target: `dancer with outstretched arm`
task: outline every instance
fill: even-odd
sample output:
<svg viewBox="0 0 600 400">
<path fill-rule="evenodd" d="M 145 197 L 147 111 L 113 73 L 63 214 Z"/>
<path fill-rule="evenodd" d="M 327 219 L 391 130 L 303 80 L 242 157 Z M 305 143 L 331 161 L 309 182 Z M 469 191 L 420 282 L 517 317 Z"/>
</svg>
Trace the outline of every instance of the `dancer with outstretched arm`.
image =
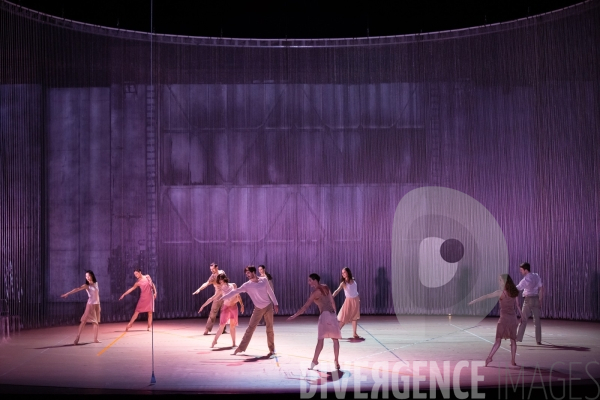
<svg viewBox="0 0 600 400">
<path fill-rule="evenodd" d="M 338 314 L 337 318 L 339 322 L 340 331 L 344 325 L 351 322 L 353 329 L 353 336 L 356 340 L 361 338 L 357 333 L 357 322 L 360 317 L 360 299 L 356 282 L 353 278 L 351 271 L 348 267 L 344 267 L 341 272 L 341 281 L 339 287 L 334 291 L 333 296 L 334 298 L 343 288 L 345 295 L 345 300 Z"/>
<path fill-rule="evenodd" d="M 499 289 L 492 293 L 480 297 L 468 303 L 471 305 L 482 300 L 492 298 L 499 298 L 500 308 L 500 317 L 498 321 L 496 332 L 496 339 L 488 356 L 485 362 L 485 367 L 491 362 L 494 355 L 500 346 L 502 339 L 510 339 L 511 349 L 511 365 L 517 366 L 515 358 L 517 347 L 516 341 L 517 335 L 517 328 L 518 324 L 515 309 L 522 315 L 518 300 L 519 292 L 509 274 L 501 274 L 498 278 Z"/>
<path fill-rule="evenodd" d="M 241 306 L 241 312 L 244 313 L 244 305 L 241 297 L 238 295 L 230 299 L 223 301 L 220 311 L 220 323 L 219 328 L 213 341 L 211 347 L 215 346 L 220 336 L 229 322 L 230 326 L 230 331 L 232 342 L 232 347 L 236 347 L 236 327 L 238 324 L 238 312 L 237 303 L 239 302 Z M 236 283 L 229 283 L 229 279 L 225 273 L 221 273 L 217 275 L 216 282 L 220 285 L 221 291 L 210 298 L 202 305 L 198 312 L 200 313 L 202 309 L 212 302 L 219 301 L 223 295 L 237 288 Z"/>
<path fill-rule="evenodd" d="M 315 273 L 309 274 L 308 283 L 313 290 L 310 296 L 304 305 L 293 315 L 288 318 L 289 321 L 304 313 L 313 302 L 318 306 L 320 313 L 318 324 L 318 339 L 310 369 L 312 370 L 318 363 L 318 358 L 323 348 L 325 338 L 330 338 L 333 340 L 335 364 L 336 369 L 340 370 L 339 359 L 339 339 L 342 338 L 341 333 L 335 313 L 336 312 L 334 299 L 328 286 L 324 284 L 320 284 L 320 276 Z"/>
<path fill-rule="evenodd" d="M 86 290 L 88 297 L 88 299 L 84 313 L 81 318 L 77 336 L 74 341 L 74 345 L 78 344 L 80 337 L 82 331 L 87 322 L 93 323 L 94 343 L 101 343 L 98 339 L 98 332 L 100 320 L 100 315 L 101 309 L 100 304 L 98 283 L 92 270 L 87 270 L 85 276 L 85 283 L 79 287 L 72 290 L 60 296 L 65 299 L 70 295 L 79 291 Z"/>
<path fill-rule="evenodd" d="M 134 275 L 137 279 L 136 283 L 131 288 L 121 295 L 120 300 L 137 288 L 140 287 L 140 296 L 134 313 L 129 323 L 126 328 L 126 332 L 130 329 L 140 313 L 148 312 L 148 323 L 147 330 L 149 331 L 152 325 L 154 306 L 154 301 L 157 296 L 157 290 L 149 275 L 143 275 L 139 268 L 134 271 Z"/>
<path fill-rule="evenodd" d="M 234 351 L 234 355 L 245 351 L 250 341 L 258 323 L 263 316 L 265 320 L 267 340 L 269 351 L 268 356 L 273 356 L 275 352 L 273 322 L 273 312 L 277 313 L 279 309 L 277 300 L 269 284 L 267 279 L 259 279 L 256 273 L 256 268 L 253 266 L 248 266 L 243 270 L 249 280 L 237 289 L 231 291 L 221 298 L 225 301 L 241 293 L 247 293 L 254 304 L 254 309 L 251 316 L 248 327 L 238 348 Z"/>
<path fill-rule="evenodd" d="M 221 286 L 217 283 L 216 279 L 219 274 L 224 273 L 224 271 L 219 269 L 217 263 L 212 262 L 209 267 L 211 274 L 206 282 L 200 286 L 197 290 L 192 293 L 194 295 L 198 294 L 199 292 L 212 285 L 215 291 L 213 297 L 216 296 L 220 298 L 222 294 L 221 291 Z M 212 302 L 212 304 L 206 324 L 204 333 L 202 334 L 207 335 L 211 332 L 217 317 L 218 313 L 221 308 L 223 303 L 222 300 L 217 300 Z"/>
</svg>

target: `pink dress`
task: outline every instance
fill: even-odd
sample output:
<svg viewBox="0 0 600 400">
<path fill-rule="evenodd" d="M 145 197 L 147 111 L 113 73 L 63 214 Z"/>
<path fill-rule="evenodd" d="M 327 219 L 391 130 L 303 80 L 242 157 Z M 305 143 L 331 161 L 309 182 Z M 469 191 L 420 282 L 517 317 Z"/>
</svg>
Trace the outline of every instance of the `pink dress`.
<svg viewBox="0 0 600 400">
<path fill-rule="evenodd" d="M 136 307 L 135 312 L 141 313 L 154 311 L 154 298 L 152 288 L 153 287 L 151 278 L 147 275 L 143 275 L 138 281 L 138 285 L 141 291 L 139 300 Z"/>
<path fill-rule="evenodd" d="M 331 292 L 327 286 L 328 285 L 320 284 L 319 288 L 315 288 L 305 304 L 297 313 L 299 315 L 305 312 L 313 301 L 318 307 L 320 312 L 318 323 L 318 339 L 330 338 L 335 339 L 341 339 L 342 337 L 341 333 L 335 312 L 335 304 Z"/>
<path fill-rule="evenodd" d="M 507 292 L 504 290 L 499 300 L 500 306 L 500 317 L 497 325 L 496 338 L 517 340 L 516 339 L 518 323 L 515 308 L 515 298 L 509 296 Z"/>
<path fill-rule="evenodd" d="M 235 296 L 231 299 L 228 299 L 224 301 L 220 311 L 220 326 L 228 323 L 232 326 L 238 324 L 238 315 L 237 296 Z M 224 295 L 232 291 L 235 287 L 231 282 L 225 286 L 221 286 Z"/>
</svg>

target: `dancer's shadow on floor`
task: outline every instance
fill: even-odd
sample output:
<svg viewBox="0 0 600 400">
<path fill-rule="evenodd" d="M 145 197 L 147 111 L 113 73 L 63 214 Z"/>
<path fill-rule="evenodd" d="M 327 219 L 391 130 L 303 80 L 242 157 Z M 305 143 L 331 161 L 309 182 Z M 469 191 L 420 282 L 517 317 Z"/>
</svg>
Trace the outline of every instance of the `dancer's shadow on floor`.
<svg viewBox="0 0 600 400">
<path fill-rule="evenodd" d="M 270 355 L 260 356 L 255 356 L 247 355 L 248 358 L 243 361 L 246 362 L 254 362 L 267 360 L 271 360 L 274 356 Z"/>
<path fill-rule="evenodd" d="M 235 346 L 230 346 L 226 347 L 222 347 L 216 348 L 212 348 L 211 351 L 222 351 L 231 350 L 237 347 Z"/>
<path fill-rule="evenodd" d="M 591 351 L 591 348 L 587 347 L 579 346 L 566 346 L 549 344 L 535 345 L 525 345 L 519 344 L 518 347 L 521 348 L 523 347 L 528 348 L 537 348 L 545 350 L 566 350 L 582 352 Z"/>
<path fill-rule="evenodd" d="M 357 338 L 351 337 L 353 338 L 345 338 L 339 339 L 350 343 L 360 343 L 365 341 L 366 339 L 362 337 Z"/>
<path fill-rule="evenodd" d="M 302 375 L 291 372 L 285 372 L 284 374 L 287 379 L 305 381 L 309 384 L 314 385 L 320 385 L 332 382 L 336 382 L 343 378 L 345 374 L 349 375 L 350 373 L 342 370 L 324 371 L 312 370 L 308 370 L 306 375 Z M 318 374 L 315 377 L 314 373 Z"/>
<path fill-rule="evenodd" d="M 539 367 L 540 366 L 527 366 L 519 365 L 515 366 L 509 365 L 501 365 L 500 363 L 497 365 L 488 365 L 487 369 L 488 368 L 493 368 L 498 369 L 504 371 L 505 375 L 507 374 L 516 376 L 524 372 L 528 373 L 532 375 L 537 375 L 541 374 L 545 376 L 546 375 L 550 375 L 557 378 L 569 378 L 569 374 L 556 369 Z"/>
<path fill-rule="evenodd" d="M 33 348 L 37 350 L 42 350 L 56 348 L 73 347 L 77 347 L 92 344 L 92 342 L 81 342 L 76 345 L 72 343 L 68 344 L 59 345 L 43 347 L 37 348 Z"/>
</svg>

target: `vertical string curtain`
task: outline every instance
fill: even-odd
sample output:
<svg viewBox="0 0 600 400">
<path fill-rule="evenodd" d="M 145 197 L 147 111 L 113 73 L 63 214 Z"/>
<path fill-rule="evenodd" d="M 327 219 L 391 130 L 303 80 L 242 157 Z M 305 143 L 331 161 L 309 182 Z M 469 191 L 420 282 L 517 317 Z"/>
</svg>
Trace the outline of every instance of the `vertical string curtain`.
<svg viewBox="0 0 600 400">
<path fill-rule="evenodd" d="M 61 299 L 59 295 L 83 283 L 86 269 L 94 270 L 99 281 L 104 321 L 126 321 L 134 311 L 135 294 L 119 302 L 120 295 L 134 283 L 133 268 L 149 269 L 148 223 L 157 220 L 156 267 L 152 277 L 160 290 L 155 310 L 159 318 L 194 318 L 201 303 L 212 294 L 212 287 L 194 297 L 191 293 L 208 278 L 210 262 L 217 262 L 236 284 L 244 283 L 244 266 L 264 264 L 272 275 L 282 314 L 293 314 L 309 296 L 308 273 L 320 273 L 323 282 L 336 289 L 342 267 L 349 266 L 358 282 L 362 314 L 418 313 L 418 304 L 432 304 L 432 313 L 454 300 L 460 288 L 432 299 L 420 293 L 395 310 L 393 301 L 392 224 L 398 203 L 411 189 L 442 185 L 475 198 L 495 217 L 506 240 L 509 258 L 506 270 L 517 281 L 519 264 L 528 260 L 544 280 L 547 296 L 543 317 L 599 320 L 599 149 L 599 2 L 591 1 L 541 16 L 505 23 L 456 31 L 378 38 L 299 40 L 220 39 L 154 35 L 152 55 L 149 34 L 93 26 L 46 16 L 4 1 L 0 3 L 0 271 L 0 295 L 26 328 L 78 322 L 86 294 Z M 148 164 L 157 161 L 156 210 L 147 203 L 152 184 Z M 149 142 L 147 129 L 155 111 L 157 143 Z"/>
</svg>

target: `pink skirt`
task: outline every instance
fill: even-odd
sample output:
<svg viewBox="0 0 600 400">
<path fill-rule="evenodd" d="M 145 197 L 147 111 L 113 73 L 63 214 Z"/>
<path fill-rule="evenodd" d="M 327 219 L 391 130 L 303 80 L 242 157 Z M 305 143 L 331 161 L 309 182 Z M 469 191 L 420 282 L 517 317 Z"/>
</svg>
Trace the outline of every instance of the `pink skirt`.
<svg viewBox="0 0 600 400">
<path fill-rule="evenodd" d="M 330 338 L 335 339 L 341 339 L 342 337 L 341 332 L 339 328 L 339 324 L 334 313 L 327 311 L 323 311 L 319 317 L 318 324 L 318 339 Z"/>
<path fill-rule="evenodd" d="M 518 321 L 515 315 L 501 315 L 497 325 L 496 335 L 496 339 L 500 338 L 501 339 L 509 339 L 516 340 L 517 335 Z"/>
<path fill-rule="evenodd" d="M 86 308 L 80 320 L 82 322 L 87 322 L 99 324 L 100 322 L 100 304 L 86 304 Z"/>
<path fill-rule="evenodd" d="M 337 317 L 338 321 L 343 322 L 345 325 L 353 321 L 360 319 L 360 300 L 359 296 L 352 298 L 346 298 L 339 312 Z"/>
<path fill-rule="evenodd" d="M 220 326 L 228 323 L 231 325 L 238 325 L 238 311 L 237 302 L 232 305 L 227 305 L 224 303 L 220 311 Z"/>
</svg>

